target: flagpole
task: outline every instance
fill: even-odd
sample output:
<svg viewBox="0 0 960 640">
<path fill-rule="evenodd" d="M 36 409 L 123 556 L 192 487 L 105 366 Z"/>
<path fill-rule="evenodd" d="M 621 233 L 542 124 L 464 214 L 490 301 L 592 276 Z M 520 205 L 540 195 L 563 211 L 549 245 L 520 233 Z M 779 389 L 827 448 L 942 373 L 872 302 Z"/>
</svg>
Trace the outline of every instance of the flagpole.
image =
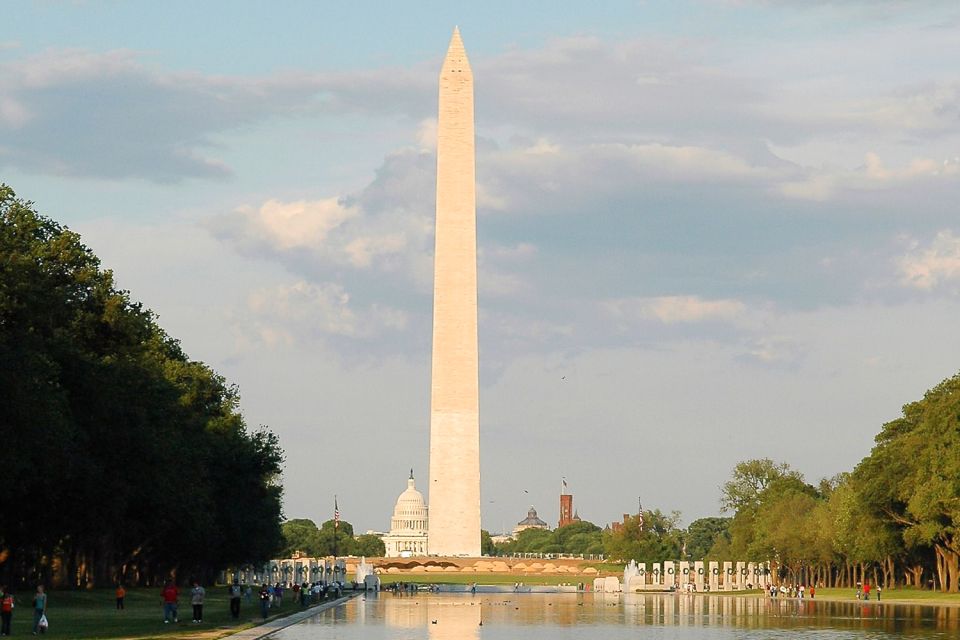
<svg viewBox="0 0 960 640">
<path fill-rule="evenodd" d="M 336 493 L 335 495 L 335 503 L 334 526 L 334 531 L 333 550 L 334 560 L 336 563 L 337 553 L 337 535 L 339 524 L 339 513 Z"/>
</svg>

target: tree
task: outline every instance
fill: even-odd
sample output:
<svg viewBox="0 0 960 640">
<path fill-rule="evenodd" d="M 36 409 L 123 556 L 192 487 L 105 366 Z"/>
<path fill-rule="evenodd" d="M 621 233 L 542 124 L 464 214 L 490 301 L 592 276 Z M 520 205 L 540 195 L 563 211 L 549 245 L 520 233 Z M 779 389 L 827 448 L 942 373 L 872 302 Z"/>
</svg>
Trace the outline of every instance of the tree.
<svg viewBox="0 0 960 640">
<path fill-rule="evenodd" d="M 681 532 L 678 526 L 680 516 L 679 512 L 673 512 L 669 517 L 658 510 L 644 511 L 642 529 L 639 516 L 630 516 L 617 530 L 604 531 L 603 536 L 604 553 L 610 558 L 617 561 L 626 562 L 632 559 L 641 562 L 652 563 L 681 557 Z"/>
<path fill-rule="evenodd" d="M 904 406 L 901 417 L 884 425 L 870 454 L 853 472 L 853 479 L 858 495 L 877 517 L 893 525 L 899 531 L 906 550 L 933 549 L 939 589 L 951 592 L 960 591 L 960 486 L 956 479 L 960 476 L 960 374 L 945 380 L 927 392 L 922 399 Z"/>
<path fill-rule="evenodd" d="M 731 511 L 738 512 L 751 507 L 755 508 L 759 506 L 761 494 L 775 481 L 787 479 L 793 479 L 802 482 L 802 477 L 798 472 L 791 469 L 787 463 L 775 463 L 767 458 L 743 461 L 737 464 L 734 469 L 731 480 L 725 483 L 722 487 L 721 507 L 723 511 Z"/>
<path fill-rule="evenodd" d="M 383 540 L 378 536 L 374 534 L 363 534 L 357 537 L 355 553 L 357 555 L 368 557 L 384 557 L 386 549 Z"/>
<path fill-rule="evenodd" d="M 331 519 L 322 523 L 317 535 L 316 556 L 345 555 L 356 555 L 357 544 L 354 538 L 354 531 L 351 523 L 343 520 L 339 521 L 339 527 L 335 526 L 335 521 Z"/>
<path fill-rule="evenodd" d="M 298 551 L 310 556 L 318 556 L 318 539 L 319 529 L 313 521 L 308 519 L 294 519 L 284 522 L 281 528 L 284 540 L 284 547 L 281 553 L 285 557 L 290 557 Z"/>
<path fill-rule="evenodd" d="M 687 558 L 698 560 L 703 560 L 721 539 L 729 543 L 729 529 L 732 518 L 710 517 L 695 520 L 688 526 L 685 538 Z"/>
<path fill-rule="evenodd" d="M 62 585 L 92 585 L 120 580 L 150 582 L 179 571 L 207 579 L 228 565 L 265 560 L 281 548 L 279 476 L 283 455 L 275 435 L 264 428 L 249 431 L 239 411 L 239 392 L 203 363 L 188 358 L 177 341 L 159 328 L 153 314 L 114 285 L 113 275 L 81 241 L 79 236 L 41 215 L 4 185 L 0 185 L 0 370 L 0 426 L 3 434 L 0 461 L 5 477 L 4 511 L 18 515 L 0 522 L 0 582 L 23 584 L 27 579 Z"/>
<path fill-rule="evenodd" d="M 494 543 L 489 532 L 485 530 L 481 530 L 481 554 L 485 556 L 491 556 L 496 555 L 497 551 L 496 545 Z"/>
</svg>

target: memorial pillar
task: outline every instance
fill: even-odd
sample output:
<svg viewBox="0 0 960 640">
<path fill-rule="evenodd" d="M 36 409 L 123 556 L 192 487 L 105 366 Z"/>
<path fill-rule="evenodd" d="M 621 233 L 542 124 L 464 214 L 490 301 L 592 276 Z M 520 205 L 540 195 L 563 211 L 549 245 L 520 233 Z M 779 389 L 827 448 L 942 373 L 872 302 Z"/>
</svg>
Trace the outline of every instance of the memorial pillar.
<svg viewBox="0 0 960 640">
<path fill-rule="evenodd" d="M 677 582 L 675 563 L 672 561 L 663 561 L 663 573 L 664 587 L 667 588 L 674 587 Z"/>
<path fill-rule="evenodd" d="M 719 590 L 719 565 L 717 561 L 709 561 L 709 587 L 711 592 L 715 592 Z"/>
</svg>

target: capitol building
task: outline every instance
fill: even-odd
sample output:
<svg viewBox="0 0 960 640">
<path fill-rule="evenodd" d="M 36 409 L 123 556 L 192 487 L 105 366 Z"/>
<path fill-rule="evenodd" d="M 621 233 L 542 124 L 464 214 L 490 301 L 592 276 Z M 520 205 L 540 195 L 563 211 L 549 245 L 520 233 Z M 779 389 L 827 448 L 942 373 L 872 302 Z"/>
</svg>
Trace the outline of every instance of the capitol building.
<svg viewBox="0 0 960 640">
<path fill-rule="evenodd" d="M 414 475 L 411 468 L 406 490 L 401 493 L 397 500 L 391 522 L 390 532 L 383 537 L 386 557 L 398 557 L 425 556 L 428 552 L 428 508 L 422 495 L 415 487 Z"/>
</svg>

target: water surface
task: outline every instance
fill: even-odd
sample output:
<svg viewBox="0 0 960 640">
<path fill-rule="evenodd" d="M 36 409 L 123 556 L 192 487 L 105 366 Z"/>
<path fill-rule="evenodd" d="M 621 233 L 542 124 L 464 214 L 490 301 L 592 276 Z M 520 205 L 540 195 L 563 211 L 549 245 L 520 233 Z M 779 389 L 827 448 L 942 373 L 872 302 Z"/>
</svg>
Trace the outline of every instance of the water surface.
<svg viewBox="0 0 960 640">
<path fill-rule="evenodd" d="M 345 640 L 482 640 L 515 638 L 553 640 L 572 638 L 611 640 L 643 638 L 693 640 L 721 640 L 773 638 L 829 639 L 960 638 L 960 608 L 952 607 L 859 602 L 854 603 L 744 596 L 649 594 L 429 594 L 398 595 L 383 593 L 358 597 L 345 605 L 330 609 L 272 636 L 280 640 L 330 639 Z"/>
</svg>

